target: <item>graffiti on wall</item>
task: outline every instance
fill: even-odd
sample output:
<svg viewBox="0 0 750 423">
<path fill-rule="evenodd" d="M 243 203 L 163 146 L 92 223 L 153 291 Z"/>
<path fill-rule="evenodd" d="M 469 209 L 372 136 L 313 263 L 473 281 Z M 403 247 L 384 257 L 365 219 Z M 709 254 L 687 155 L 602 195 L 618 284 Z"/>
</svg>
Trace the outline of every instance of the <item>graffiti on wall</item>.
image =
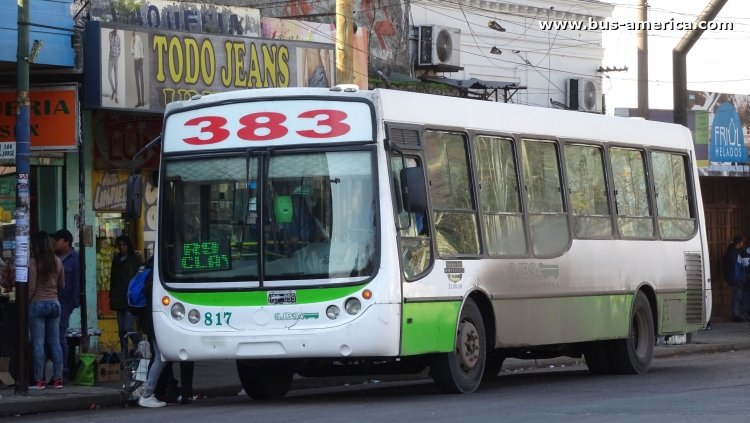
<svg viewBox="0 0 750 423">
<path fill-rule="evenodd" d="M 409 42 L 410 28 L 408 16 L 408 2 L 393 0 L 354 0 L 354 16 L 357 33 L 361 30 L 367 33 L 370 75 L 379 71 L 387 74 L 391 71 L 408 73 L 410 68 L 409 51 Z M 276 18 L 295 19 L 300 21 L 319 22 L 335 25 L 335 0 L 291 0 L 282 2 L 266 1 L 247 1 L 251 7 L 263 7 L 263 15 Z"/>
<path fill-rule="evenodd" d="M 288 19 L 262 18 L 263 38 L 326 43 L 334 43 L 336 39 L 336 29 L 334 24 L 300 21 Z M 362 89 L 368 89 L 368 72 L 367 35 L 366 31 L 358 30 L 353 38 L 354 82 Z M 298 55 L 298 70 L 304 70 L 309 74 L 315 72 L 305 68 L 311 66 L 310 55 L 310 49 L 305 56 Z M 334 84 L 335 72 L 331 71 L 329 83 Z"/>
</svg>

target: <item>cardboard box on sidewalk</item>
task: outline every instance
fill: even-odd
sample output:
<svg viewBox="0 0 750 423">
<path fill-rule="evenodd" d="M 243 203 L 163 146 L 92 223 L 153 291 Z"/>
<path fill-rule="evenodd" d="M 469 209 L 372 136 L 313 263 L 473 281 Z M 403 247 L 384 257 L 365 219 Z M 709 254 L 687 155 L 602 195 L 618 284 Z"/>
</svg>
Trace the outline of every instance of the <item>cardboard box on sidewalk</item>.
<svg viewBox="0 0 750 423">
<path fill-rule="evenodd" d="M 11 375 L 9 371 L 9 367 L 10 359 L 9 357 L 0 357 L 0 383 L 7 386 L 14 385 L 15 383 L 14 379 Z"/>
<path fill-rule="evenodd" d="M 121 381 L 121 374 L 120 363 L 109 364 L 103 363 L 97 363 L 96 381 L 97 383 L 104 382 Z"/>
</svg>

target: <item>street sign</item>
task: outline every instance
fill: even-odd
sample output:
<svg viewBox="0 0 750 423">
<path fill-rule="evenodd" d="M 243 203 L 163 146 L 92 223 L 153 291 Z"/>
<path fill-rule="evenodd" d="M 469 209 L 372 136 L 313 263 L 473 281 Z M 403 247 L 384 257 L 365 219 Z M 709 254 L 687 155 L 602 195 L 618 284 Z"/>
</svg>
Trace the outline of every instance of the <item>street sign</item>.
<svg viewBox="0 0 750 423">
<path fill-rule="evenodd" d="M 16 157 L 16 144 L 15 140 L 11 141 L 0 142 L 0 164 L 7 165 L 14 165 Z"/>
</svg>

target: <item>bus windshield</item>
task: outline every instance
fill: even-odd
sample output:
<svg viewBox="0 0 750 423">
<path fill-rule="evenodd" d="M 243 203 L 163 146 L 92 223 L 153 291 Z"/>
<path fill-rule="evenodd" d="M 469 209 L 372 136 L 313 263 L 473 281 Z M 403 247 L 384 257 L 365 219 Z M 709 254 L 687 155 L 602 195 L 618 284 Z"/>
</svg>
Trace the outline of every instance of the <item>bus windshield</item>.
<svg viewBox="0 0 750 423">
<path fill-rule="evenodd" d="M 161 226 L 162 275 L 165 282 L 196 288 L 213 288 L 222 282 L 234 287 L 284 286 L 355 282 L 371 276 L 375 268 L 377 224 L 373 150 L 290 153 L 276 152 L 270 154 L 168 159 L 165 164 Z"/>
</svg>

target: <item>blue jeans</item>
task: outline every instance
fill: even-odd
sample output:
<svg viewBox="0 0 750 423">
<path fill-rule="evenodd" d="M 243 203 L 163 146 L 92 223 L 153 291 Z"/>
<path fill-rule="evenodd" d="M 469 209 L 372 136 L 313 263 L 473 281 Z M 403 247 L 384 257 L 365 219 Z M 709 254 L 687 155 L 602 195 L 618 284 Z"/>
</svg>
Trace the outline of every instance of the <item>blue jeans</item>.
<svg viewBox="0 0 750 423">
<path fill-rule="evenodd" d="M 135 316 L 126 310 L 117 310 L 116 312 L 118 329 L 118 334 L 120 342 L 122 358 L 129 357 L 128 341 L 125 336 L 128 333 L 134 331 Z M 132 340 L 136 347 L 141 340 L 140 336 L 135 336 Z"/>
<path fill-rule="evenodd" d="M 163 370 L 166 365 L 166 363 L 162 361 L 156 337 L 148 338 L 152 348 L 152 356 L 147 378 L 147 379 L 143 387 L 142 396 L 145 397 L 149 397 L 153 395 L 158 381 Z"/>
<path fill-rule="evenodd" d="M 736 319 L 741 317 L 744 311 L 742 306 L 743 288 L 743 284 L 740 282 L 734 282 L 731 286 L 732 310 L 732 317 Z"/>
<path fill-rule="evenodd" d="M 53 378 L 57 379 L 62 377 L 63 367 L 63 361 L 59 335 L 59 323 L 61 312 L 61 308 L 58 301 L 39 301 L 30 303 L 29 312 L 29 321 L 31 333 L 34 380 L 37 381 L 45 379 L 44 370 L 45 358 L 45 344 L 51 355 L 53 363 Z"/>
<path fill-rule="evenodd" d="M 73 310 L 74 310 L 72 306 L 68 304 L 61 304 L 61 312 L 59 326 L 59 336 L 61 348 L 63 359 L 63 370 L 64 375 L 67 375 L 70 369 L 68 369 L 68 350 L 67 337 L 66 337 L 70 319 Z"/>
</svg>

